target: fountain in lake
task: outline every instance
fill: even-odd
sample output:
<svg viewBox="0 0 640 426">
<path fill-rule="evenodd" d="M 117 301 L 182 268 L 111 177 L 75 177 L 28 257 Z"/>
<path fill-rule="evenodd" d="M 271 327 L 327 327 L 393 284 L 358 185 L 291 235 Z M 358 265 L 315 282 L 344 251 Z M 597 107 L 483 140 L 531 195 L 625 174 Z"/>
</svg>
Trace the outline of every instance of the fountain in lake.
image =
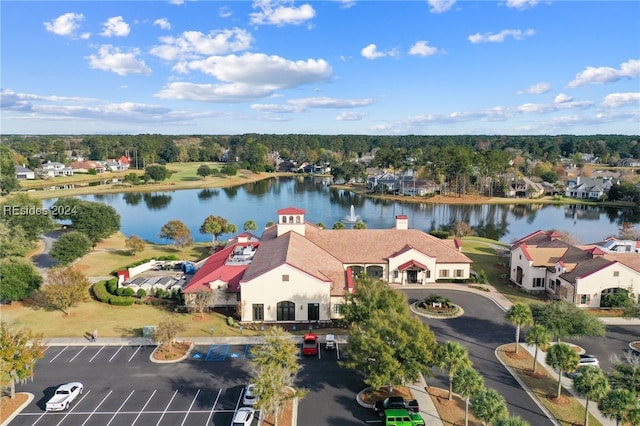
<svg viewBox="0 0 640 426">
<path fill-rule="evenodd" d="M 355 214 L 355 210 L 353 205 L 351 205 L 350 208 L 350 214 L 343 219 L 343 222 L 348 223 L 355 223 L 361 220 L 360 216 Z"/>
</svg>

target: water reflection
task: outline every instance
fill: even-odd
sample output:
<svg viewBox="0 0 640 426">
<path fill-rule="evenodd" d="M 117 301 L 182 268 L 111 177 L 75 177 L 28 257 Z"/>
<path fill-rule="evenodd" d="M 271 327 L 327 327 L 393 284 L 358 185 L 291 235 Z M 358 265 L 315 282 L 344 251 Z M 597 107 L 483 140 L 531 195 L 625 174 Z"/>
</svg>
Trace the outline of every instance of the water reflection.
<svg viewBox="0 0 640 426">
<path fill-rule="evenodd" d="M 149 210 L 162 210 L 168 208 L 172 200 L 172 196 L 166 193 L 146 193 L 142 196 L 146 205 Z"/>
<path fill-rule="evenodd" d="M 382 229 L 394 227 L 396 215 L 408 215 L 410 227 L 427 231 L 451 228 L 457 222 L 464 222 L 470 225 L 478 235 L 509 243 L 538 230 L 557 229 L 573 235 L 583 243 L 590 243 L 618 233 L 623 222 L 639 223 L 640 209 L 627 209 L 621 210 L 596 206 L 570 205 L 564 206 L 533 204 L 521 205 L 458 205 L 404 202 L 369 198 L 343 190 L 329 189 L 329 179 L 296 176 L 275 178 L 231 188 L 186 190 L 168 192 L 115 194 L 81 197 L 93 201 L 105 202 L 113 206 L 121 216 L 122 232 L 126 235 L 134 234 L 153 242 L 164 242 L 156 236 L 160 229 L 168 220 L 181 219 L 191 230 L 195 241 L 207 241 L 208 237 L 198 232 L 206 216 L 212 214 L 224 217 L 240 229 L 246 221 L 253 220 L 261 231 L 270 222 L 277 220 L 277 209 L 293 206 L 307 210 L 306 219 L 312 223 L 322 222 L 329 227 L 349 214 L 352 205 L 369 229 Z M 45 207 L 53 204 L 54 200 L 45 200 Z"/>
</svg>

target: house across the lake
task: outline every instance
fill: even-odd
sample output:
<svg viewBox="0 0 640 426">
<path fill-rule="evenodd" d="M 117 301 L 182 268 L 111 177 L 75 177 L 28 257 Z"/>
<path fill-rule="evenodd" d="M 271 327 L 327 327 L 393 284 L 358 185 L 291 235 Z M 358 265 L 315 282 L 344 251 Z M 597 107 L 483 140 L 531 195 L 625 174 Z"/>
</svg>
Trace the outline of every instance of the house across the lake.
<svg viewBox="0 0 640 426">
<path fill-rule="evenodd" d="M 192 304 L 196 296 L 203 291 L 213 291 L 215 296 L 210 304 L 217 306 L 239 306 L 242 321 L 286 322 L 327 321 L 340 318 L 345 295 L 353 290 L 355 279 L 362 274 L 399 285 L 414 284 L 428 285 L 439 280 L 464 280 L 470 277 L 471 260 L 462 253 L 459 239 L 442 240 L 417 229 L 410 229 L 408 216 L 396 216 L 395 228 L 389 229 L 324 229 L 305 221 L 305 210 L 292 207 L 277 211 L 278 219 L 276 224 L 267 228 L 259 238 L 249 233 L 240 234 L 219 251 L 208 258 L 183 289 L 187 305 Z"/>
<path fill-rule="evenodd" d="M 557 299 L 567 301 L 581 307 L 599 307 L 607 305 L 606 299 L 609 294 L 624 292 L 638 302 L 640 294 L 640 246 L 638 242 L 609 238 L 601 242 L 585 245 L 574 245 L 560 240 L 561 235 L 553 231 L 537 231 L 511 244 L 510 280 L 526 291 L 546 293 Z"/>
</svg>

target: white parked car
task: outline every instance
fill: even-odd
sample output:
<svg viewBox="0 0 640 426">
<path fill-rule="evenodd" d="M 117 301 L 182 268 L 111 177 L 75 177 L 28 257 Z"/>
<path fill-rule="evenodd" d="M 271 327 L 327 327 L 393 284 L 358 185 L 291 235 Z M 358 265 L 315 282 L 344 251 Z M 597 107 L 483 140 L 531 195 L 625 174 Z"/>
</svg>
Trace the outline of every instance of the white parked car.
<svg viewBox="0 0 640 426">
<path fill-rule="evenodd" d="M 252 406 L 256 404 L 258 400 L 258 399 L 255 393 L 255 389 L 256 385 L 254 384 L 250 384 L 245 388 L 244 392 L 243 401 L 243 405 L 248 406 Z"/>
<path fill-rule="evenodd" d="M 250 426 L 254 419 L 255 413 L 253 409 L 248 407 L 242 407 L 237 410 L 233 418 L 232 426 Z"/>
<path fill-rule="evenodd" d="M 60 411 L 68 409 L 70 405 L 77 397 L 83 393 L 83 385 L 79 382 L 71 382 L 58 387 L 54 394 L 46 404 L 46 411 Z"/>
<path fill-rule="evenodd" d="M 599 367 L 599 361 L 594 355 L 586 354 L 581 354 L 580 357 L 579 366 L 593 365 L 594 366 Z"/>
</svg>

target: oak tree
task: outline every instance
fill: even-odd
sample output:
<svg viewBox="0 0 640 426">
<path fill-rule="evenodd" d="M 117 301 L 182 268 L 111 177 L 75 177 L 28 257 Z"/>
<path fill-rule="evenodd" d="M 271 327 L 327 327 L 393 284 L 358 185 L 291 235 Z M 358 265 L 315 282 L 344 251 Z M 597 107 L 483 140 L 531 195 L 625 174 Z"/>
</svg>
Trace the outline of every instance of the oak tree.
<svg viewBox="0 0 640 426">
<path fill-rule="evenodd" d="M 44 347 L 42 344 L 42 335 L 34 334 L 31 330 L 27 329 L 12 330 L 5 322 L 0 322 L 0 385 L 10 387 L 10 399 L 15 399 L 15 386 L 16 382 L 20 383 L 33 376 L 35 364 L 38 359 L 42 358 L 44 351 Z"/>
<path fill-rule="evenodd" d="M 59 310 L 68 315 L 69 309 L 89 299 L 89 290 L 91 283 L 83 273 L 74 267 L 58 267 L 50 270 L 47 275 L 46 282 L 39 290 L 37 299 L 40 304 L 49 309 Z"/>
<path fill-rule="evenodd" d="M 164 224 L 159 235 L 160 238 L 172 240 L 175 246 L 179 248 L 185 247 L 189 246 L 193 244 L 193 240 L 190 229 L 180 220 L 172 220 Z"/>
</svg>

